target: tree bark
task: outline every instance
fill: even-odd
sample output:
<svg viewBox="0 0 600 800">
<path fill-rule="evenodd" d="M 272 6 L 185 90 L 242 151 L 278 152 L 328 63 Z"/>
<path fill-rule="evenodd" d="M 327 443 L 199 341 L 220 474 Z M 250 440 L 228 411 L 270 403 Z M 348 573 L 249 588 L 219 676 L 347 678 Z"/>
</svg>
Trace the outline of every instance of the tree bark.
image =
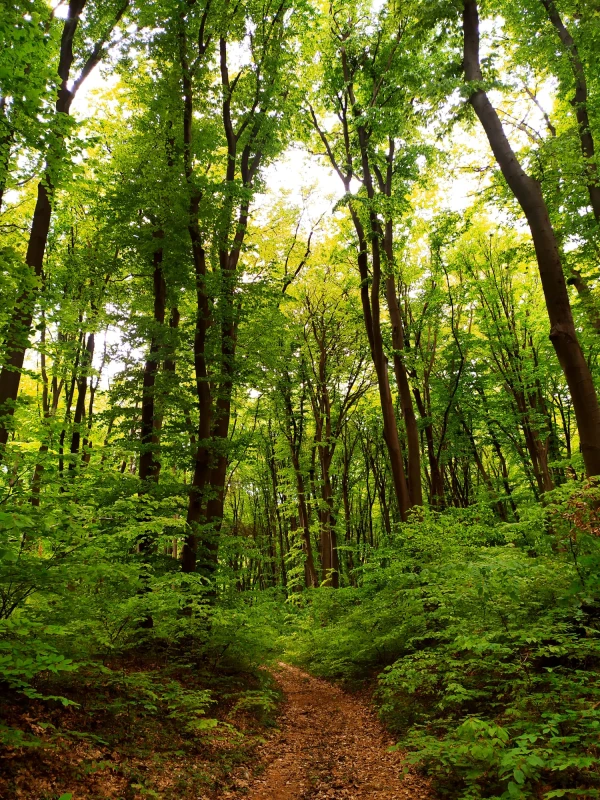
<svg viewBox="0 0 600 800">
<path fill-rule="evenodd" d="M 59 438 L 59 474 L 62 478 L 64 467 L 64 444 L 66 436 L 66 429 L 71 420 L 71 410 L 77 382 L 77 376 L 82 357 L 83 346 L 85 339 L 85 332 L 82 330 L 79 335 L 70 384 L 66 387 L 65 394 L 65 409 L 64 422 L 62 426 Z M 83 323 L 83 314 L 80 314 L 79 323 Z"/>
<path fill-rule="evenodd" d="M 382 416 L 384 437 L 390 461 L 395 494 L 401 518 L 405 521 L 411 505 L 400 442 L 389 381 L 388 364 L 384 351 L 380 322 L 380 302 L 379 297 L 381 274 L 381 266 L 378 259 L 374 262 L 370 297 L 368 288 L 369 282 L 367 252 L 367 243 L 363 228 L 357 214 L 351 209 L 351 213 L 359 241 L 359 249 L 358 260 L 361 283 L 365 288 L 361 293 L 364 320 L 371 349 L 372 357 L 376 373 Z M 373 252 L 378 256 L 378 245 Z"/>
<path fill-rule="evenodd" d="M 278 500 L 278 489 L 277 466 L 271 428 L 271 421 L 269 418 L 268 425 L 268 440 L 267 460 L 271 482 L 272 496 L 272 500 L 278 534 L 279 552 L 279 566 L 282 586 L 287 587 L 287 573 L 285 559 L 285 549 L 282 520 Z"/>
<path fill-rule="evenodd" d="M 383 247 L 387 263 L 387 274 L 385 280 L 385 290 L 392 331 L 392 343 L 394 350 L 393 362 L 407 438 L 408 472 L 408 486 L 411 504 L 419 506 L 423 504 L 419 434 L 406 367 L 403 359 L 405 351 L 404 328 L 396 291 L 394 275 L 392 269 L 394 262 L 393 233 L 393 219 L 386 219 L 383 234 Z M 392 194 L 393 165 L 395 150 L 395 141 L 390 136 L 387 157 L 387 170 L 385 176 L 378 169 L 377 174 L 380 190 L 386 196 L 391 198 Z M 372 180 L 369 175 L 369 183 L 372 192 Z M 364 155 L 368 163 L 368 152 Z"/>
<path fill-rule="evenodd" d="M 296 483 L 299 521 L 302 533 L 303 549 L 305 560 L 305 581 L 307 587 L 316 587 L 318 582 L 313 553 L 310 530 L 310 521 L 306 499 L 305 483 L 300 462 L 300 453 L 302 437 L 302 428 L 299 433 L 294 418 L 289 381 L 279 387 L 284 404 L 285 420 L 285 434 L 288 442 Z"/>
<path fill-rule="evenodd" d="M 436 452 L 433 431 L 433 426 L 430 421 L 424 428 L 430 472 L 430 501 L 431 505 L 439 510 L 443 509 L 444 503 L 444 485 L 443 478 Z M 422 395 L 418 387 L 414 387 L 413 392 L 419 413 L 422 419 L 428 419 L 428 415 Z"/>
<path fill-rule="evenodd" d="M 185 179 L 189 194 L 188 209 L 188 232 L 191 246 L 196 288 L 196 313 L 194 343 L 194 365 L 198 413 L 197 446 L 194 462 L 194 471 L 190 488 L 187 516 L 189 531 L 184 540 L 181 559 L 183 573 L 193 573 L 197 567 L 199 536 L 198 527 L 202 522 L 206 499 L 205 490 L 210 474 L 210 439 L 212 423 L 212 401 L 206 355 L 206 341 L 208 329 L 212 323 L 211 304 L 206 288 L 206 254 L 203 246 L 198 219 L 201 194 L 194 185 L 192 153 L 193 123 L 193 91 L 192 78 L 187 60 L 185 31 L 181 30 L 180 39 L 180 56 L 182 75 L 183 101 L 183 155 Z M 203 37 L 203 22 L 199 46 L 199 56 L 204 55 L 206 49 Z M 202 19 L 206 20 L 207 9 Z"/>
<path fill-rule="evenodd" d="M 383 238 L 385 247 L 387 237 L 382 237 L 381 226 L 375 210 L 369 211 L 372 278 L 370 299 L 372 326 L 373 357 L 380 388 L 380 395 L 384 425 L 384 437 L 388 447 L 397 499 L 402 520 L 406 520 L 408 511 L 413 505 L 405 472 L 403 456 L 397 426 L 389 380 L 387 361 L 384 351 L 381 329 L 380 294 L 382 275 L 381 243 Z M 358 131 L 364 184 L 370 201 L 374 199 L 373 180 L 370 167 L 367 142 L 367 132 L 363 125 L 358 124 Z M 414 438 L 411 434 L 410 441 L 412 449 L 412 472 L 417 473 L 416 467 L 418 464 L 418 474 L 414 474 L 416 494 L 420 495 L 420 457 L 417 438 L 417 449 L 415 454 L 414 447 Z M 355 100 L 352 85 L 348 81 L 348 91 L 354 114 L 358 118 L 360 113 Z M 402 330 L 402 322 L 396 318 L 392 323 L 397 341 Z M 348 80 L 345 49 L 342 47 L 342 63 Z M 387 242 L 390 251 L 387 255 L 389 261 L 393 258 L 391 236 Z M 412 402 L 408 391 L 407 405 L 412 411 Z M 403 363 L 399 363 L 400 380 L 402 380 Z M 397 308 L 397 302 L 394 288 L 392 302 Z M 406 387 L 406 380 L 399 387 L 400 394 Z M 393 315 L 393 310 L 388 307 L 389 312 Z"/>
<path fill-rule="evenodd" d="M 380 320 L 381 261 L 377 218 L 375 214 L 370 215 L 370 234 L 372 261 L 372 275 L 369 277 L 368 244 L 365 229 L 353 204 L 349 202 L 349 209 L 358 240 L 357 262 L 361 281 L 360 290 L 364 322 L 376 373 L 383 421 L 384 437 L 390 462 L 395 495 L 401 519 L 406 520 L 411 503 L 389 381 L 387 360 L 384 352 Z M 315 113 L 311 107 L 311 118 L 333 167 L 343 182 L 346 194 L 350 194 L 353 173 L 349 126 L 345 107 L 341 119 L 344 131 L 346 170 L 341 169 L 327 137 L 320 127 Z M 358 129 L 361 142 L 361 158 L 363 165 L 364 180 L 368 182 L 370 174 L 366 153 L 365 128 L 359 125 Z M 345 82 L 349 100 L 358 119 L 359 115 L 355 101 L 348 72 L 345 51 L 342 47 Z"/>
</svg>

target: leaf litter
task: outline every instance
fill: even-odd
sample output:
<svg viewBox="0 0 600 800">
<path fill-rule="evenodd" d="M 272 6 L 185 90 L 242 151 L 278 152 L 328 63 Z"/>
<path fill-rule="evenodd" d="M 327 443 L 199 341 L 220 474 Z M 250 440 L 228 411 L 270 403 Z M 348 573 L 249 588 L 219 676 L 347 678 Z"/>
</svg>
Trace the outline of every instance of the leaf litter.
<svg viewBox="0 0 600 800">
<path fill-rule="evenodd" d="M 311 676 L 295 667 L 281 663 L 273 675 L 286 697 L 280 720 L 280 730 L 259 751 L 259 775 L 253 780 L 247 780 L 247 772 L 236 781 L 235 788 L 218 793 L 215 800 L 227 800 L 244 797 L 251 800 L 433 800 L 433 795 L 425 780 L 407 767 L 402 752 L 389 750 L 393 742 L 369 705 L 359 698 L 326 681 Z"/>
</svg>

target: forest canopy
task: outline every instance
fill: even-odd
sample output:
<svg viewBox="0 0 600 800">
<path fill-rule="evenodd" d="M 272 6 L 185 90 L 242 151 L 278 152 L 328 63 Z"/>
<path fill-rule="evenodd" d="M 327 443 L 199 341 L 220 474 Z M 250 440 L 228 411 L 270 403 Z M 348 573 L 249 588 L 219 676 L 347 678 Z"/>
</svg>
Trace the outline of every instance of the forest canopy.
<svg viewBox="0 0 600 800">
<path fill-rule="evenodd" d="M 213 755 L 223 746 L 250 760 L 262 727 L 273 722 L 279 698 L 263 666 L 278 658 L 351 686 L 367 680 L 388 730 L 439 796 L 461 798 L 600 797 L 600 548 L 600 282 L 600 6 L 596 0 L 336 0 L 12 0 L 0 6 L 0 694 L 0 746 L 8 764 L 0 783 L 2 797 L 204 797 L 226 784 L 234 756 Z M 200 757 L 204 771 L 167 784 L 132 763 L 159 751 L 170 764 Z M 105 758 L 121 752 L 118 768 Z"/>
</svg>

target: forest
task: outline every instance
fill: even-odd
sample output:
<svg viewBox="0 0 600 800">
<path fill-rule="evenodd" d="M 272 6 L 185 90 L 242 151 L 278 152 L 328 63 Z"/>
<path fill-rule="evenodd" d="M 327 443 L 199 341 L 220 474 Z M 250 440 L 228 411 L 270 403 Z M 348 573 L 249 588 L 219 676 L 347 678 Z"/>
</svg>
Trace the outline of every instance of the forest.
<svg viewBox="0 0 600 800">
<path fill-rule="evenodd" d="M 5 800 L 223 800 L 600 799 L 600 2 L 589 0 L 0 0 L 0 799 Z"/>
</svg>

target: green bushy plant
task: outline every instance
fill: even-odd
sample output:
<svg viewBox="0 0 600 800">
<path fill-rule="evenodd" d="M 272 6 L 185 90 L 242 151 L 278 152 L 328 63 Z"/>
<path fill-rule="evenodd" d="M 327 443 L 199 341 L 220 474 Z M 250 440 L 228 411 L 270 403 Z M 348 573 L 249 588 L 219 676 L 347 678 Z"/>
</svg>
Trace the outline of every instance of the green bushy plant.
<svg viewBox="0 0 600 800">
<path fill-rule="evenodd" d="M 595 797 L 600 790 L 598 735 L 600 731 L 600 651 L 597 583 L 600 569 L 596 489 L 588 487 L 573 494 L 573 485 L 557 491 L 545 509 L 534 507 L 513 525 L 493 523 L 483 510 L 454 511 L 427 515 L 401 527 L 388 547 L 374 552 L 362 571 L 359 586 L 336 591 L 316 590 L 306 608 L 298 612 L 297 629 L 289 648 L 290 656 L 320 675 L 349 681 L 379 673 L 378 701 L 382 715 L 412 759 L 432 777 L 439 790 L 455 798 Z"/>
</svg>

